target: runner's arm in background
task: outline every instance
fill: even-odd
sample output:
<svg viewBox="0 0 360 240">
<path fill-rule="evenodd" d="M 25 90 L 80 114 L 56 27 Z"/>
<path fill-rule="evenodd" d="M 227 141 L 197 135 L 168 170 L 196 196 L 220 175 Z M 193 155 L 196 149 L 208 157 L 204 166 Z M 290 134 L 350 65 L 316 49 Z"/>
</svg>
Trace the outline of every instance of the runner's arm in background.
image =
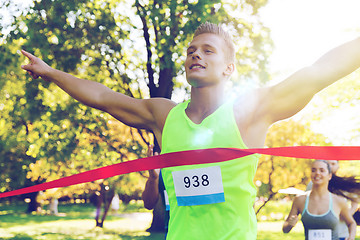
<svg viewBox="0 0 360 240">
<path fill-rule="evenodd" d="M 292 207 L 287 218 L 284 223 L 282 229 L 284 233 L 286 233 L 290 232 L 293 227 L 295 226 L 298 221 L 298 215 L 300 212 L 298 206 L 300 204 L 299 197 L 296 197 L 293 201 Z"/>
<path fill-rule="evenodd" d="M 348 227 L 349 233 L 349 237 L 345 240 L 353 240 L 355 239 L 356 231 L 356 223 L 350 212 L 350 210 L 344 198 L 341 198 L 340 205 L 340 218 L 344 220 Z"/>
<path fill-rule="evenodd" d="M 146 183 L 145 188 L 142 194 L 142 198 L 144 203 L 144 207 L 149 210 L 153 209 L 159 199 L 159 176 L 160 170 L 158 169 L 153 169 L 148 171 L 149 173 L 149 177 Z M 157 152 L 153 153 L 153 145 L 150 145 L 148 149 L 148 156 L 158 155 L 158 153 Z"/>
</svg>

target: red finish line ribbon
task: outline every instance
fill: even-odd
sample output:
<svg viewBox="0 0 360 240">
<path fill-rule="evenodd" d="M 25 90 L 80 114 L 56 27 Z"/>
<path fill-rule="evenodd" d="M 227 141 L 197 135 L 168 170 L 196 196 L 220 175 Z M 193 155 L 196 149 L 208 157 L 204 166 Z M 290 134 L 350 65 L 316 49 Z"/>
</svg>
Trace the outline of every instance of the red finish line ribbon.
<svg viewBox="0 0 360 240">
<path fill-rule="evenodd" d="M 224 148 L 216 148 L 176 152 L 153 156 L 120 163 L 96 169 L 73 175 L 52 181 L 8 192 L 0 193 L 0 198 L 8 197 L 12 196 L 55 188 L 64 187 L 111 177 L 128 173 L 160 168 L 172 167 L 176 166 L 202 164 L 226 161 L 257 153 L 261 154 L 285 157 L 332 160 L 360 160 L 360 146 L 296 146 L 294 147 L 264 148 L 248 149 Z"/>
</svg>

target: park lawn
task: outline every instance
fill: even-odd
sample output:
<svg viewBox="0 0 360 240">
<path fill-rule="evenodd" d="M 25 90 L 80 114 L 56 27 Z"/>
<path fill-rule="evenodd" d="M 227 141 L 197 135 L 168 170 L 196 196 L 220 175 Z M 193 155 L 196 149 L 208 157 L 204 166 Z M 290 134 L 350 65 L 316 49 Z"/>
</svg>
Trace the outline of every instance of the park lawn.
<svg viewBox="0 0 360 240">
<path fill-rule="evenodd" d="M 71 205 L 60 205 L 59 210 L 62 214 L 56 216 L 45 214 L 23 214 L 27 206 L 22 205 L 16 206 L 0 206 L 0 239 L 9 240 L 61 239 L 66 240 L 74 239 L 103 240 L 107 239 L 116 240 L 164 240 L 164 233 L 150 233 L 145 230 L 151 225 L 152 213 L 135 204 L 122 209 L 120 213 L 109 215 L 105 221 L 103 229 L 95 228 L 94 209 L 93 205 L 81 204 L 73 204 Z M 273 240 L 277 239 L 290 240 L 304 240 L 302 224 L 298 223 L 292 231 L 288 234 L 283 234 L 281 230 L 283 221 L 260 221 L 258 224 L 258 240 Z M 357 240 L 360 240 L 360 226 L 357 229 Z"/>
<path fill-rule="evenodd" d="M 144 209 L 141 202 L 141 208 L 139 204 L 131 204 L 126 207 L 123 207 L 119 213 L 110 213 L 105 220 L 103 229 L 99 228 L 95 228 L 95 208 L 89 204 L 73 204 L 59 205 L 59 215 L 55 216 L 44 213 L 40 214 L 25 214 L 26 206 L 21 204 L 17 206 L 12 205 L 8 206 L 0 206 L 0 239 L 12 240 L 53 239 L 87 239 L 91 240 L 100 239 L 120 239 L 153 240 L 164 239 L 163 233 L 151 234 L 145 231 L 150 225 L 152 218 L 151 212 Z"/>
</svg>

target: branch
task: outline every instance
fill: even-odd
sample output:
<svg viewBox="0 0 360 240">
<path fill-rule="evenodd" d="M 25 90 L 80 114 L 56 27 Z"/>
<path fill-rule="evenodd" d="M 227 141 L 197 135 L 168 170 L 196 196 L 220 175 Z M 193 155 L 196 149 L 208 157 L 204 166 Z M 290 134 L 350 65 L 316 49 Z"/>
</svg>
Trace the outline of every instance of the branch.
<svg viewBox="0 0 360 240">
<path fill-rule="evenodd" d="M 146 45 L 147 53 L 147 62 L 146 64 L 148 76 L 149 81 L 148 86 L 150 90 L 150 93 L 152 93 L 152 91 L 156 89 L 156 87 L 154 81 L 154 72 L 151 61 L 152 57 L 151 46 L 150 40 L 150 36 L 147 24 L 146 19 L 144 12 L 144 7 L 140 5 L 140 4 L 137 0 L 135 4 L 138 12 L 138 13 L 143 25 L 143 34 Z M 154 94 L 150 94 L 151 96 Z"/>
<path fill-rule="evenodd" d="M 273 192 L 272 187 L 273 187 L 272 185 L 272 181 L 271 177 L 275 170 L 274 167 L 274 160 L 272 156 L 270 157 L 271 165 L 271 173 L 270 171 L 268 181 L 269 191 L 270 193 L 268 199 L 260 206 L 256 212 L 256 216 L 262 208 L 279 192 Z"/>
<path fill-rule="evenodd" d="M 146 145 L 150 145 L 150 142 L 147 141 L 143 135 L 143 134 L 141 130 L 142 129 L 137 129 L 138 134 L 139 134 L 143 141 Z"/>
<path fill-rule="evenodd" d="M 265 201 L 264 202 L 257 210 L 256 213 L 256 216 L 264 206 L 279 192 L 272 192 L 269 196 L 269 198 Z"/>
</svg>

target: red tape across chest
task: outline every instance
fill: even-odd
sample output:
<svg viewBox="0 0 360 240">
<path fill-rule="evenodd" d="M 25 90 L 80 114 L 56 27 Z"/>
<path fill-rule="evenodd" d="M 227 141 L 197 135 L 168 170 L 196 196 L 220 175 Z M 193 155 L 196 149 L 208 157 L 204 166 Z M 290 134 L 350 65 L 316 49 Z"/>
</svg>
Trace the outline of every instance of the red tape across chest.
<svg viewBox="0 0 360 240">
<path fill-rule="evenodd" d="M 176 152 L 170 153 L 128 161 L 88 171 L 37 185 L 8 192 L 0 193 L 0 198 L 8 197 L 32 192 L 43 191 L 47 189 L 64 187 L 111 177 L 128 173 L 160 168 L 172 167 L 176 166 L 201 164 L 226 161 L 257 153 L 261 154 L 285 157 L 313 159 L 336 160 L 360 160 L 360 146 L 297 146 L 293 147 L 266 148 L 248 149 L 224 148 L 216 148 Z"/>
</svg>

